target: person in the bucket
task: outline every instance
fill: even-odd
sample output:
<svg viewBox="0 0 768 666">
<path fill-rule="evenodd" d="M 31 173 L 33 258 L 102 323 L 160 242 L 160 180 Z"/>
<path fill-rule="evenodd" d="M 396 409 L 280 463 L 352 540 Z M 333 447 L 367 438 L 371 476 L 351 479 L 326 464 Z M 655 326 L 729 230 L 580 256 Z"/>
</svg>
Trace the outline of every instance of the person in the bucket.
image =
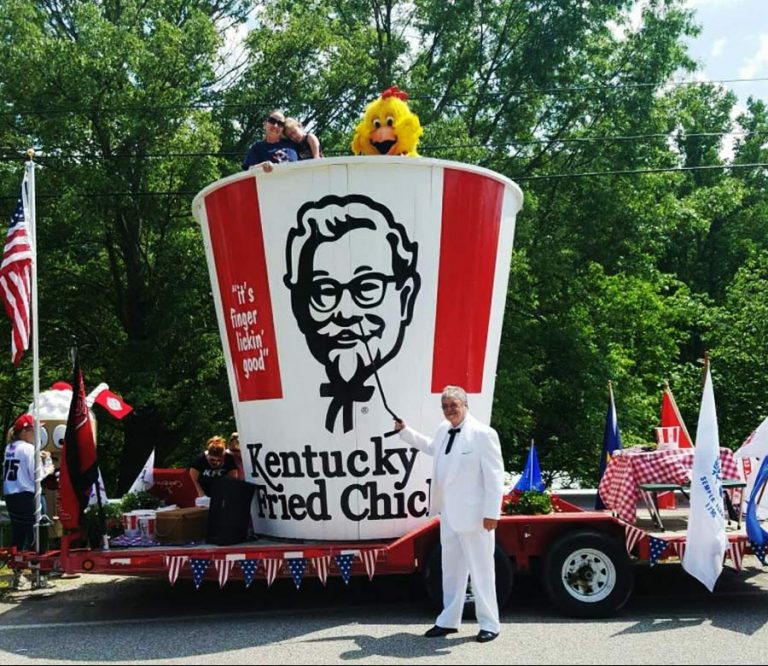
<svg viewBox="0 0 768 666">
<path fill-rule="evenodd" d="M 284 114 L 278 110 L 273 110 L 264 121 L 264 139 L 253 144 L 250 148 L 242 164 L 242 169 L 247 170 L 251 168 L 260 167 L 267 173 L 271 172 L 274 164 L 297 161 L 298 157 L 292 142 L 284 136 L 285 118 Z"/>
<path fill-rule="evenodd" d="M 421 279 L 417 271 L 417 244 L 410 241 L 403 226 L 395 221 L 389 209 L 363 195 L 329 196 L 317 202 L 309 202 L 299 209 L 297 226 L 290 230 L 287 242 L 287 273 L 284 280 L 291 293 L 292 310 L 313 357 L 324 366 L 329 382 L 320 385 L 320 397 L 331 399 L 326 416 L 325 428 L 333 433 L 340 412 L 344 433 L 352 430 L 353 403 L 370 401 L 375 388 L 365 384 L 375 371 L 396 356 L 402 344 L 406 328 L 411 322 Z"/>
<path fill-rule="evenodd" d="M 317 159 L 322 157 L 320 142 L 316 135 L 305 130 L 301 122 L 296 119 L 288 117 L 285 121 L 284 132 L 286 136 L 293 144 L 298 156 L 299 161 L 313 159 Z"/>
<path fill-rule="evenodd" d="M 425 633 L 426 637 L 440 637 L 457 632 L 460 625 L 468 580 L 470 576 L 480 630 L 475 639 L 482 643 L 495 639 L 500 631 L 499 610 L 496 596 L 494 559 L 495 539 L 494 531 L 498 523 L 503 495 L 504 467 L 498 435 L 495 430 L 479 422 L 469 414 L 467 394 L 462 387 L 446 385 L 441 396 L 441 407 L 445 418 L 432 440 L 408 426 L 401 420 L 394 423 L 403 441 L 433 457 L 430 515 L 440 514 L 440 538 L 442 550 L 443 592 L 444 607 L 434 626 Z"/>
<path fill-rule="evenodd" d="M 189 473 L 199 497 L 210 496 L 216 480 L 226 476 L 237 479 L 237 470 L 235 462 L 231 455 L 226 455 L 226 442 L 221 436 L 214 436 L 208 440 L 205 452 L 194 459 L 190 466 Z"/>
</svg>

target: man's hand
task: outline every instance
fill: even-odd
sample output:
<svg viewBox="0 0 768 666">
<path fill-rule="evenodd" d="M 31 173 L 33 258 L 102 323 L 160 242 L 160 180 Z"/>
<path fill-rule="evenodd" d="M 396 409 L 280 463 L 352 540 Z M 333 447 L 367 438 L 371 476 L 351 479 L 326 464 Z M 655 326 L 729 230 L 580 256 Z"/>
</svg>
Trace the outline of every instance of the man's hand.
<svg viewBox="0 0 768 666">
<path fill-rule="evenodd" d="M 396 432 L 399 432 L 405 428 L 406 426 L 405 422 L 401 419 L 399 420 L 395 420 L 394 422 L 394 426 L 393 430 Z"/>
<path fill-rule="evenodd" d="M 498 519 L 483 518 L 483 528 L 488 531 L 491 531 L 495 530 L 498 524 Z"/>
</svg>

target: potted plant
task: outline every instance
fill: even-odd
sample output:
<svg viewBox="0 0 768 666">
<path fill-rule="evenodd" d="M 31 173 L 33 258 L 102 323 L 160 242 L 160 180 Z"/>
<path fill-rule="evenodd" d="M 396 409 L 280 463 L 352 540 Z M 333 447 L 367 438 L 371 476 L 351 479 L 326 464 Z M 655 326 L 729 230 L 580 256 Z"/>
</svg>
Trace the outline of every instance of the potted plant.
<svg viewBox="0 0 768 666">
<path fill-rule="evenodd" d="M 547 514 L 553 512 L 553 507 L 550 493 L 533 490 L 524 491 L 514 490 L 512 493 L 504 498 L 503 507 L 504 514 L 509 515 L 526 515 Z"/>
</svg>

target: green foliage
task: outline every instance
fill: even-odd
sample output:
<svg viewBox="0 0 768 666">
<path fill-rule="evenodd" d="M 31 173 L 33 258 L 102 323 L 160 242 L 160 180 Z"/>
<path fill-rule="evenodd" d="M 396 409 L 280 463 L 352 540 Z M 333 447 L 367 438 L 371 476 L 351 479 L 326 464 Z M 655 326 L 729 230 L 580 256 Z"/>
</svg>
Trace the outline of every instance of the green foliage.
<svg viewBox="0 0 768 666">
<path fill-rule="evenodd" d="M 119 506 L 122 513 L 128 513 L 135 510 L 152 510 L 156 509 L 161 505 L 161 501 L 155 496 L 150 493 L 141 491 L 141 492 L 127 493 L 123 496 Z"/>
<path fill-rule="evenodd" d="M 235 429 L 199 228 L 190 215 L 191 196 L 213 180 L 236 170 L 248 145 L 261 137 L 265 113 L 277 106 L 310 124 L 328 154 L 348 154 L 351 133 L 367 102 L 393 83 L 407 90 L 425 128 L 420 153 L 489 167 L 520 182 L 526 201 L 518 220 L 492 414 L 508 469 L 520 469 L 533 436 L 546 477 L 561 472 L 594 483 L 604 424 L 607 382 L 612 379 L 624 441 L 641 443 L 653 438 L 663 382 L 669 380 L 690 431 L 698 409 L 702 353 L 711 350 L 722 441 L 734 447 L 768 412 L 765 345 L 768 191 L 765 169 L 662 171 L 674 167 L 719 167 L 722 132 L 741 129 L 732 161 L 737 165 L 767 162 L 768 109 L 755 99 L 733 125 L 734 96 L 715 86 L 668 86 L 679 71 L 694 71 L 684 41 L 696 32 L 692 13 L 678 0 L 643 2 L 640 25 L 631 22 L 639 3 L 629 0 L 585 2 L 368 0 L 266 0 L 256 6 L 243 0 L 126 0 L 119 2 L 6 0 L 0 4 L 0 147 L 0 186 L 9 197 L 6 218 L 19 187 L 21 154 L 31 144 L 39 151 L 38 218 L 41 386 L 70 377 L 68 349 L 76 335 L 88 389 L 105 380 L 137 409 L 125 422 L 99 422 L 99 458 L 112 496 L 131 483 L 154 446 L 158 464 L 186 465 L 211 434 Z M 27 358 L 16 371 L 0 364 L 0 414 L 5 426 L 30 402 L 31 364 Z M 237 29 L 245 36 L 243 56 L 226 57 Z M 9 339 L 9 323 L 1 318 L 0 339 Z"/>
<path fill-rule="evenodd" d="M 543 492 L 532 490 L 527 491 L 515 491 L 509 496 L 504 499 L 503 506 L 503 513 L 507 515 L 527 515 L 548 514 L 553 511 L 553 506 L 550 494 L 547 492 Z"/>
</svg>

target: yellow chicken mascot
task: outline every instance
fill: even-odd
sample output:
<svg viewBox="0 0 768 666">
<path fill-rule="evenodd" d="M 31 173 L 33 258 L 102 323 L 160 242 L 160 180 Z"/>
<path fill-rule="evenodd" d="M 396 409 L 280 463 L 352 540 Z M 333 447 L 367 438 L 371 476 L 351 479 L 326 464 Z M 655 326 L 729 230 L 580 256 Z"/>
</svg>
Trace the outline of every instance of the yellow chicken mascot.
<svg viewBox="0 0 768 666">
<path fill-rule="evenodd" d="M 380 97 L 367 106 L 363 119 L 357 126 L 352 143 L 352 150 L 355 155 L 397 155 L 418 156 L 416 149 L 423 131 L 418 116 L 411 111 L 406 102 L 408 94 L 394 86 L 381 93 Z"/>
</svg>

